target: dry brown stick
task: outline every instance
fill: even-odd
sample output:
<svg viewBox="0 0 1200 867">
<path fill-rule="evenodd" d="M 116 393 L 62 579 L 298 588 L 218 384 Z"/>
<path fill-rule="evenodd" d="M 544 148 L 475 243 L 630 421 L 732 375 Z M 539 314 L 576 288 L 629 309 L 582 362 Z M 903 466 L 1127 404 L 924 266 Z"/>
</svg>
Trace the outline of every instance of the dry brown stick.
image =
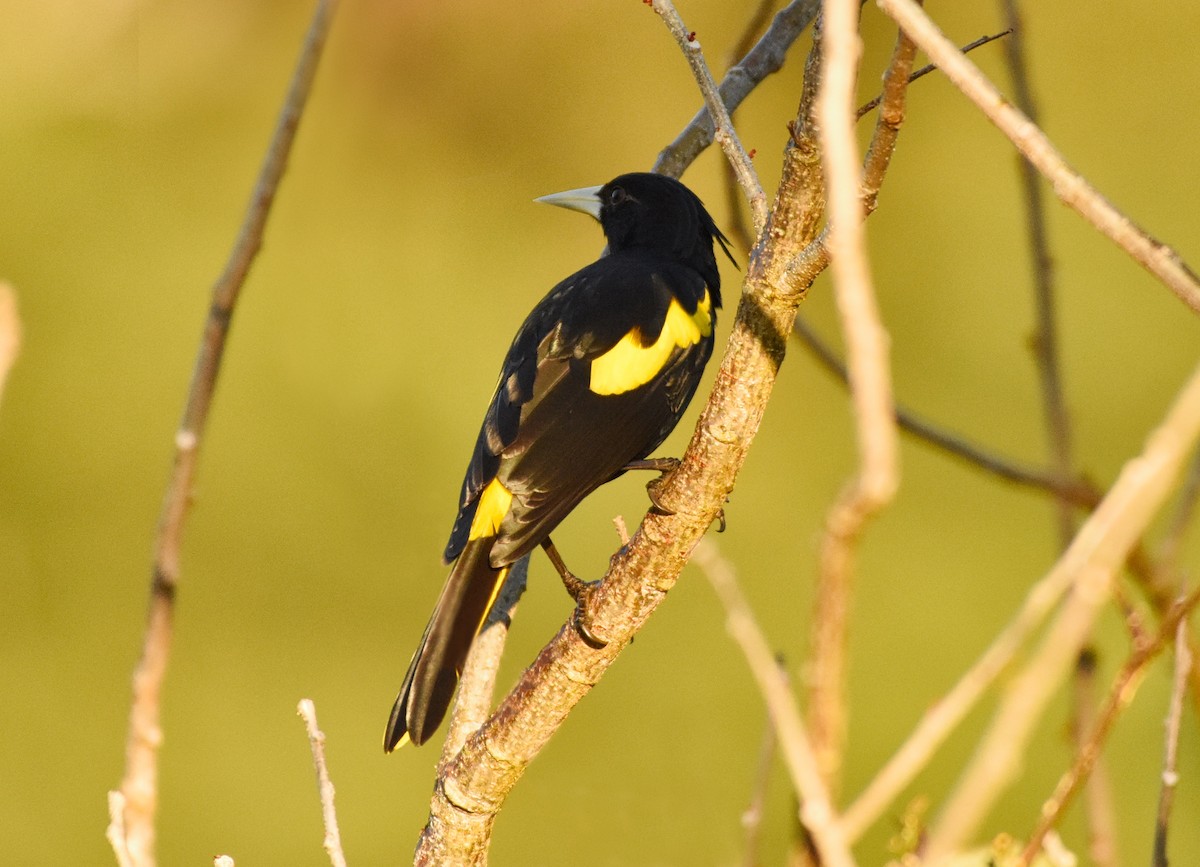
<svg viewBox="0 0 1200 867">
<path fill-rule="evenodd" d="M 1056 313 L 1055 272 L 1048 241 L 1041 179 L 1036 167 L 1025 157 L 1019 163 L 1025 208 L 1029 250 L 1033 265 L 1036 322 L 1032 345 L 1040 380 L 1044 421 L 1050 447 L 1051 467 L 1064 480 L 1070 477 L 1072 464 L 1070 420 L 1063 387 Z M 1011 34 L 1004 44 L 1008 68 L 1013 82 L 1017 107 L 1036 125 L 1039 121 L 1024 54 L 1024 31 L 1016 0 L 1001 0 Z M 1066 498 L 1057 497 L 1059 536 L 1064 548 L 1076 531 L 1072 505 Z"/>
<path fill-rule="evenodd" d="M 704 59 L 700 42 L 695 33 L 687 29 L 671 0 L 651 0 L 650 6 L 663 20 L 688 62 L 714 124 L 714 139 L 722 148 L 730 165 L 733 169 L 750 207 L 755 239 L 761 233 L 767 218 L 766 197 L 753 165 L 734 128 L 728 111 Z"/>
<path fill-rule="evenodd" d="M 692 560 L 705 574 L 725 609 L 727 630 L 741 648 L 766 703 L 792 783 L 803 804 L 801 808 L 806 829 L 822 855 L 822 863 L 831 866 L 853 864 L 848 846 L 842 836 L 839 820 L 828 800 L 817 757 L 810 742 L 795 697 L 750 608 L 740 589 L 732 566 L 720 553 L 716 545 L 708 539 L 701 539 L 692 554 Z M 813 801 L 814 792 L 822 801 Z"/>
<path fill-rule="evenodd" d="M 1175 790 L 1179 780 L 1178 767 L 1178 748 L 1182 717 L 1183 701 L 1188 681 L 1188 673 L 1193 662 L 1191 649 L 1189 645 L 1186 619 L 1181 619 L 1176 628 L 1175 637 L 1175 661 L 1173 683 L 1167 720 L 1162 778 L 1154 835 L 1152 867 L 1168 867 L 1167 842 Z"/>
<path fill-rule="evenodd" d="M 718 88 L 722 101 L 730 113 L 734 112 L 744 99 L 763 79 L 782 68 L 790 47 L 815 18 L 821 7 L 821 0 L 793 0 L 775 16 L 765 34 L 741 60 L 725 74 Z M 652 170 L 678 179 L 703 150 L 713 142 L 714 124 L 707 108 L 703 106 L 675 139 L 658 155 Z"/>
<path fill-rule="evenodd" d="M 1142 454 L 1126 463 L 1118 479 L 1051 571 L 1051 576 L 1067 577 L 1073 589 L 1024 670 L 1014 679 L 982 741 L 947 802 L 929 837 L 927 859 L 934 865 L 967 843 L 996 799 L 1016 775 L 1020 759 L 1035 725 L 1077 654 L 1102 606 L 1110 597 L 1110 587 L 1115 574 L 1177 480 L 1184 461 L 1200 434 L 1200 365 L 1194 371 L 1158 428 L 1150 435 Z"/>
<path fill-rule="evenodd" d="M 1050 182 L 1058 198 L 1077 212 L 1162 282 L 1195 312 L 1200 313 L 1200 277 L 1171 249 L 1148 234 L 1113 206 L 1078 173 L 1072 169 L 1046 136 L 990 82 L 972 62 L 961 54 L 913 0 L 877 0 L 879 7 L 903 28 L 958 88 L 981 109 L 987 118 L 1001 130 Z"/>
<path fill-rule="evenodd" d="M 880 320 L 866 258 L 862 228 L 865 208 L 874 208 L 884 169 L 890 159 L 904 114 L 907 82 L 915 54 L 914 44 L 900 33 L 884 81 L 884 97 L 871 146 L 860 170 L 854 139 L 853 101 L 859 48 L 856 2 L 840 3 L 826 10 L 824 88 L 819 96 L 832 230 L 829 241 L 841 325 L 850 353 L 849 373 L 858 433 L 859 469 L 829 512 L 821 545 L 812 634 L 808 722 L 827 785 L 837 790 L 846 725 L 845 688 L 846 637 L 856 548 L 866 524 L 893 496 L 898 480 L 895 414 L 887 356 L 889 340 Z M 833 38 L 835 22 L 840 27 L 840 38 Z"/>
<path fill-rule="evenodd" d="M 754 241 L 746 224 L 742 205 L 744 197 L 733 165 L 727 160 L 722 163 L 725 195 L 728 215 L 726 233 L 738 248 L 749 251 Z M 728 65 L 731 69 L 750 52 L 755 42 L 759 40 L 776 4 L 776 0 L 760 0 L 741 34 L 730 51 Z M 732 121 L 736 112 L 731 107 L 729 113 Z M 752 159 L 755 153 L 752 149 L 748 154 Z"/>
<path fill-rule="evenodd" d="M 749 803 L 741 818 L 743 833 L 743 851 L 742 862 L 745 867 L 755 867 L 762 861 L 759 849 L 763 821 L 765 817 L 770 779 L 778 750 L 778 738 L 774 724 L 768 715 L 764 729 Z M 787 675 L 786 668 L 781 659 L 777 657 L 776 662 L 781 675 L 786 681 Z"/>
<path fill-rule="evenodd" d="M 440 776 L 433 808 L 416 853 L 418 864 L 433 864 L 452 856 L 464 864 L 484 864 L 494 818 L 527 766 L 549 740 L 572 709 L 595 684 L 673 586 L 692 548 L 718 515 L 752 444 L 781 365 L 795 310 L 807 289 L 787 267 L 816 236 L 823 210 L 818 149 L 811 132 L 811 89 L 806 86 L 792 140 L 785 151 L 781 184 L 770 216 L 770 226 L 752 253 L 732 332 L 710 397 L 679 468 L 666 479 L 656 494 L 673 514 L 647 513 L 633 539 L 612 558 L 608 572 L 589 600 L 589 632 L 607 642 L 603 648 L 591 647 L 568 622 L 542 651 L 494 713 Z M 806 68 L 806 82 L 817 75 L 812 54 Z"/>
<path fill-rule="evenodd" d="M 337 0 L 319 0 L 295 69 L 286 98 L 237 239 L 222 275 L 216 280 L 180 427 L 175 436 L 176 453 L 158 524 L 154 550 L 148 616 L 141 658 L 135 671 L 124 775 L 119 788 L 123 803 L 124 844 L 134 866 L 154 865 L 155 816 L 157 805 L 157 756 L 162 737 L 159 719 L 160 694 L 168 659 L 175 592 L 179 576 L 183 529 L 199 455 L 199 450 L 236 301 L 250 266 L 261 245 L 264 226 L 289 154 Z"/>
<path fill-rule="evenodd" d="M 1060 361 L 1054 264 L 1048 240 L 1041 178 L 1035 166 L 1026 158 L 1019 159 L 1019 166 L 1033 276 L 1036 322 L 1031 346 L 1039 376 L 1045 430 L 1049 448 L 1051 472 L 1064 482 L 1073 475 L 1070 415 L 1067 408 Z M 1115 838 L 1117 823 L 1109 779 L 1101 757 L 1088 780 L 1085 802 L 1090 854 L 1097 867 L 1115 867 L 1117 860 Z M 1017 106 L 1035 125 L 1040 123 L 1025 56 L 1024 28 L 1017 0 L 1001 0 L 1000 7 L 1012 36 L 1003 45 Z M 1079 749 L 1095 711 L 1091 689 L 1093 648 L 1090 641 L 1076 660 L 1071 713 L 1074 721 L 1070 728 Z M 1057 529 L 1061 550 L 1067 548 L 1075 531 L 1075 509 L 1068 497 L 1055 496 Z"/>
<path fill-rule="evenodd" d="M 913 410 L 898 404 L 895 409 L 897 425 L 902 430 L 953 456 L 1015 484 L 1068 498 L 1076 506 L 1087 509 L 1095 508 L 1100 499 L 1100 494 L 1082 478 L 1063 480 L 1048 471 L 1023 464 L 1015 460 L 988 450 L 923 418 Z M 828 344 L 808 323 L 798 316 L 793 333 L 825 369 L 845 383 L 849 380 L 845 365 Z"/>
<path fill-rule="evenodd" d="M 0 280 L 0 396 L 2 396 L 8 375 L 19 353 L 21 340 L 21 325 L 17 305 L 16 294 L 11 285 Z"/>
<path fill-rule="evenodd" d="M 1085 478 L 1059 479 L 1055 473 L 1028 466 L 980 447 L 931 423 L 904 406 L 896 406 L 896 417 L 899 428 L 965 462 L 1015 484 L 1067 498 L 1080 509 L 1093 511 L 1102 500 L 1102 493 Z M 1139 541 L 1125 564 L 1160 618 L 1170 609 L 1174 597 L 1169 587 L 1177 572 L 1171 562 L 1171 546 L 1166 546 L 1158 558 L 1151 557 Z M 795 320 L 793 332 L 822 366 L 846 383 L 849 378 L 845 365 L 832 349 L 799 315 Z M 1179 505 L 1163 543 L 1185 531 L 1194 509 L 1195 498 L 1200 495 L 1200 450 L 1179 498 Z M 1190 689 L 1195 706 L 1200 710 L 1200 654 L 1195 641 L 1190 639 L 1193 661 L 1190 677 Z M 821 261 L 815 255 L 809 262 Z"/>
<path fill-rule="evenodd" d="M 981 37 L 961 47 L 962 53 L 966 54 L 993 41 L 1000 39 L 1010 34 L 1012 30 L 1005 30 L 998 33 Z M 910 84 L 937 70 L 937 66 L 933 64 L 928 64 L 910 73 L 908 77 L 908 83 Z M 883 100 L 882 94 L 865 103 L 857 109 L 856 116 L 860 119 L 878 106 Z"/>
<path fill-rule="evenodd" d="M 311 749 L 317 780 L 319 798 L 321 803 L 324 832 L 323 845 L 333 867 L 346 867 L 346 860 L 343 852 L 334 801 L 335 790 L 330 777 L 324 751 L 325 735 L 319 730 L 314 703 L 309 699 L 303 699 L 298 703 L 297 712 L 304 722 Z"/>
<path fill-rule="evenodd" d="M 1187 478 L 1181 488 L 1176 507 L 1158 548 L 1158 568 L 1162 575 L 1164 583 L 1172 578 L 1176 572 L 1178 556 L 1190 526 L 1197 512 L 1197 506 L 1200 502 L 1200 449 L 1196 449 Z"/>
<path fill-rule="evenodd" d="M 1088 852 L 1096 867 L 1114 867 L 1118 858 L 1116 835 L 1117 818 L 1114 794 L 1107 766 L 1101 754 L 1097 754 L 1084 785 L 1084 803 L 1088 826 Z M 1089 738 L 1099 716 L 1096 692 L 1096 652 L 1090 641 L 1079 654 L 1073 670 L 1072 682 L 1070 734 L 1077 756 L 1088 750 Z"/>
<path fill-rule="evenodd" d="M 1186 628 L 1186 618 L 1200 601 L 1200 589 L 1178 602 L 1163 620 L 1158 633 L 1151 642 L 1135 649 L 1116 677 L 1107 697 L 1070 768 L 1061 777 L 1051 797 L 1042 807 L 1037 825 L 1030 835 L 1020 858 L 1012 867 L 1025 867 L 1033 862 L 1041 848 L 1045 835 L 1056 826 L 1082 785 L 1088 778 L 1101 754 L 1105 742 L 1119 716 L 1132 701 L 1150 662 Z M 1176 691 L 1181 706 L 1182 700 L 1180 670 L 1177 666 Z"/>
<path fill-rule="evenodd" d="M 513 564 L 480 632 L 475 638 L 463 667 L 443 749 L 440 764 L 448 763 L 458 754 L 468 737 L 476 731 L 491 712 L 496 681 L 505 644 L 518 603 L 525 590 L 530 557 L 526 555 Z"/>
</svg>

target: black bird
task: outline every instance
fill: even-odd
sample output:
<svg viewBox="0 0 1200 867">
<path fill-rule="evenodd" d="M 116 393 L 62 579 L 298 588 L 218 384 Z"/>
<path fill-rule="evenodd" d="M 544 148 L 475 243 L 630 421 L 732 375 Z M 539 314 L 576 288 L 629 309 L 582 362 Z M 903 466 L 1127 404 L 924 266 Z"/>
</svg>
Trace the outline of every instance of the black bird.
<svg viewBox="0 0 1200 867">
<path fill-rule="evenodd" d="M 539 201 L 587 212 L 599 220 L 609 245 L 605 255 L 556 285 L 536 306 L 519 329 L 506 356 L 463 481 L 458 513 L 443 558 L 454 565 L 404 680 L 387 726 L 383 747 L 389 752 L 407 740 L 419 745 L 429 739 L 445 715 L 470 648 L 512 563 L 539 545 L 544 546 L 578 601 L 583 584 L 568 574 L 548 536 L 582 499 L 657 448 L 678 422 L 695 391 L 712 350 L 716 311 L 722 303 L 714 240 L 733 261 L 726 240 L 696 195 L 676 180 L 652 173 L 625 174 L 604 185 L 542 197 Z"/>
</svg>

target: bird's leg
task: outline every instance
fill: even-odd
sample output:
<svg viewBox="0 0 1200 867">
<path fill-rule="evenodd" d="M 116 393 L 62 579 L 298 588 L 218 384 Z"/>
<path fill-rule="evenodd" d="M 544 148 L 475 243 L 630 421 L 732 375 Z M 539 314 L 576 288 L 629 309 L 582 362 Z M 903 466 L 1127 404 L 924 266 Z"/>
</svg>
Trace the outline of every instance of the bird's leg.
<svg viewBox="0 0 1200 867">
<path fill-rule="evenodd" d="M 677 512 L 663 505 L 659 499 L 658 492 L 667 475 L 676 470 L 680 466 L 681 460 L 668 457 L 633 461 L 623 466 L 623 471 L 638 470 L 649 470 L 659 472 L 659 476 L 647 483 L 646 488 L 648 496 L 655 510 L 661 514 L 669 516 Z M 723 533 L 726 528 L 726 520 L 724 510 L 720 509 L 716 517 L 718 524 L 718 532 Z"/>
<path fill-rule="evenodd" d="M 588 582 L 580 579 L 569 570 L 550 538 L 548 537 L 542 542 L 542 546 L 558 573 L 566 590 L 576 602 L 576 608 L 573 617 L 573 622 L 581 638 L 590 646 L 598 649 L 603 647 L 608 643 L 596 637 L 591 631 L 587 623 L 588 616 L 587 607 L 591 595 L 599 585 L 599 581 Z"/>
</svg>

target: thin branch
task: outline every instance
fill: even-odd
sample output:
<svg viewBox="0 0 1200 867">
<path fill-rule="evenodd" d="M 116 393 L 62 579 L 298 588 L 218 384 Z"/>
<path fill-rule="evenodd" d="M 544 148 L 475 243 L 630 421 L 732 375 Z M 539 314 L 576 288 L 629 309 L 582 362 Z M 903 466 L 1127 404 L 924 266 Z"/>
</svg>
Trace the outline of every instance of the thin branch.
<svg viewBox="0 0 1200 867">
<path fill-rule="evenodd" d="M 1044 421 L 1050 446 L 1051 467 L 1062 480 L 1070 477 L 1072 465 L 1070 424 L 1062 378 L 1056 312 L 1056 297 L 1054 263 L 1049 251 L 1041 180 L 1036 168 L 1026 157 L 1019 160 L 1030 256 L 1033 262 L 1034 284 L 1037 318 L 1032 346 L 1040 379 Z M 1016 104 L 1035 125 L 1039 121 L 1027 70 L 1024 51 L 1024 31 L 1016 0 L 1001 0 L 1012 37 L 1004 42 L 1005 53 L 1016 96 Z M 1064 549 L 1074 535 L 1075 525 L 1071 503 L 1064 498 L 1058 497 L 1059 536 Z"/>
<path fill-rule="evenodd" d="M 650 5 L 662 19 L 683 52 L 704 99 L 715 126 L 715 139 L 721 146 L 729 163 L 733 168 L 750 206 L 755 238 L 760 234 L 766 222 L 767 214 L 766 198 L 754 167 L 733 126 L 729 113 L 703 56 L 701 45 L 694 32 L 687 29 L 671 0 L 652 0 Z"/>
<path fill-rule="evenodd" d="M 318 791 L 321 804 L 324 830 L 323 845 L 333 867 L 346 867 L 346 860 L 343 852 L 334 801 L 335 790 L 330 777 L 324 751 L 325 736 L 318 726 L 314 702 L 309 699 L 303 699 L 298 703 L 297 712 L 303 719 L 310 744 L 317 779 Z"/>
<path fill-rule="evenodd" d="M 749 250 L 753 245 L 754 241 L 746 224 L 742 205 L 743 197 L 737 174 L 732 164 L 727 161 L 722 161 L 725 196 L 728 215 L 726 233 L 740 249 Z M 752 49 L 754 43 L 760 38 L 776 4 L 776 0 L 760 0 L 741 34 L 730 51 L 727 64 L 730 70 Z M 730 107 L 729 112 L 732 121 L 735 111 Z M 753 149 L 748 156 L 754 157 Z"/>
<path fill-rule="evenodd" d="M 1018 162 L 1025 208 L 1029 250 L 1033 267 L 1036 322 L 1031 345 L 1039 377 L 1045 430 L 1049 449 L 1051 471 L 1063 481 L 1072 476 L 1071 422 L 1065 399 L 1057 323 L 1055 273 L 1047 233 L 1042 182 L 1035 165 L 1023 157 Z M 1090 853 L 1097 867 L 1116 867 L 1115 829 L 1117 825 L 1112 791 L 1104 763 L 1100 757 L 1088 781 L 1085 801 Z M 1012 35 L 1004 44 L 1006 61 L 1015 93 L 1016 106 L 1035 124 L 1040 124 L 1025 55 L 1025 31 L 1017 0 L 1001 0 L 1000 6 Z M 1085 646 L 1075 664 L 1071 714 L 1074 720 L 1071 729 L 1077 741 L 1084 736 L 1095 713 L 1092 692 L 1094 650 Z M 1068 497 L 1055 496 L 1059 550 L 1067 548 L 1075 532 L 1075 511 Z"/>
<path fill-rule="evenodd" d="M 1164 580 L 1170 580 L 1176 570 L 1178 556 L 1186 537 L 1189 528 L 1197 512 L 1197 506 L 1200 502 L 1200 449 L 1196 450 L 1187 477 L 1181 489 L 1173 515 L 1158 549 L 1158 568 Z"/>
<path fill-rule="evenodd" d="M 961 436 L 945 430 L 926 420 L 914 411 L 898 404 L 895 408 L 897 425 L 902 430 L 953 456 L 1015 484 L 1069 498 L 1078 507 L 1092 509 L 1098 504 L 1101 495 L 1083 479 L 1062 480 L 1050 472 L 1023 464 L 972 443 Z M 798 315 L 793 333 L 825 369 L 836 376 L 844 383 L 848 383 L 848 373 L 844 363 L 805 320 Z"/>
<path fill-rule="evenodd" d="M 1116 831 L 1118 825 L 1113 789 L 1107 767 L 1102 755 L 1097 752 L 1094 762 L 1086 778 L 1084 796 L 1085 811 L 1088 825 L 1088 851 L 1096 867 L 1114 867 L 1118 862 Z M 1097 658 L 1095 650 L 1090 641 L 1077 656 L 1072 675 L 1072 703 L 1070 733 L 1078 757 L 1090 748 L 1090 733 L 1094 731 L 1099 716 L 1095 688 Z"/>
<path fill-rule="evenodd" d="M 0 280 L 0 397 L 2 397 L 7 378 L 20 350 L 21 338 L 21 323 L 18 311 L 16 294 L 12 286 Z"/>
<path fill-rule="evenodd" d="M 771 775 L 778 749 L 778 738 L 773 721 L 768 717 L 763 733 L 749 805 L 742 815 L 741 820 L 743 831 L 743 853 L 742 862 L 745 867 L 755 867 L 762 861 L 759 849 L 762 825 L 765 816 L 768 792 Z M 776 663 L 781 676 L 787 683 L 787 671 L 780 658 L 776 657 Z"/>
<path fill-rule="evenodd" d="M 781 69 L 791 46 L 800 35 L 814 20 L 821 7 L 821 0 L 794 0 L 776 15 L 766 33 L 737 65 L 728 70 L 718 88 L 722 102 L 730 113 L 734 112 L 750 92 L 769 75 Z M 658 156 L 652 171 L 679 178 L 701 152 L 713 142 L 715 129 L 711 116 L 707 108 L 701 108 L 692 120 Z"/>
<path fill-rule="evenodd" d="M 993 41 L 1000 39 L 1010 34 L 1012 30 L 1005 30 L 998 33 L 981 37 L 961 47 L 961 53 L 966 54 Z M 883 99 L 882 94 L 866 102 L 856 110 L 856 118 L 860 119 L 880 105 Z M 937 70 L 937 66 L 933 64 L 928 64 L 910 73 L 906 82 L 911 84 L 921 78 Z"/>
<path fill-rule="evenodd" d="M 858 3 L 853 0 L 826 3 L 822 85 L 818 101 L 832 230 L 829 242 L 841 326 L 850 352 L 850 380 L 858 435 L 859 469 L 829 512 L 821 545 L 813 633 L 808 722 L 826 784 L 836 792 L 846 728 L 845 690 L 846 638 L 856 549 L 867 522 L 891 500 L 898 483 L 896 430 L 888 358 L 888 337 L 881 322 L 867 261 L 863 233 L 864 207 L 859 195 L 873 205 L 903 119 L 906 83 L 915 55 L 915 46 L 900 33 L 884 82 L 885 97 L 873 141 L 861 170 L 855 142 L 852 104 L 861 44 L 857 31 Z"/>
<path fill-rule="evenodd" d="M 118 867 L 135 867 L 135 863 L 129 851 L 127 839 L 128 837 L 124 822 L 125 798 L 119 791 L 108 791 L 108 800 L 109 823 L 106 830 L 106 837 L 113 851 Z"/>
<path fill-rule="evenodd" d="M 1097 721 L 1089 733 L 1072 766 L 1060 779 L 1051 798 L 1043 805 L 1037 826 L 1031 834 L 1019 861 L 1013 867 L 1022 867 L 1031 864 L 1041 849 L 1044 838 L 1057 824 L 1100 757 L 1103 746 L 1117 719 L 1133 699 L 1149 664 L 1174 639 L 1183 634 L 1186 627 L 1186 618 L 1200 601 L 1200 589 L 1178 603 L 1164 619 L 1153 641 L 1136 649 L 1119 672 L 1099 713 Z M 1177 698 L 1180 710 L 1182 705 L 1182 685 L 1187 679 L 1179 675 L 1187 668 L 1176 666 L 1176 688 L 1173 692 L 1172 707 L 1174 713 Z M 1173 763 L 1174 757 L 1170 752 L 1171 744 L 1168 739 L 1168 761 Z M 1179 642 L 1183 647 L 1186 655 L 1186 643 Z M 1168 778 L 1164 772 L 1164 784 Z"/>
<path fill-rule="evenodd" d="M 1074 587 L 1035 654 L 1007 692 L 992 723 L 946 805 L 930 837 L 926 856 L 934 864 L 966 843 L 1001 792 L 1016 775 L 1020 757 L 1043 710 L 1071 666 L 1104 603 L 1110 598 L 1110 587 L 1115 574 L 1177 480 L 1184 461 L 1200 434 L 1200 365 L 1193 372 L 1159 428 L 1151 434 L 1141 455 L 1127 462 L 1117 480 L 1097 510 L 1093 512 L 1050 574 Z"/>
<path fill-rule="evenodd" d="M 854 864 L 825 786 L 817 757 L 811 745 L 794 695 L 751 610 L 738 585 L 733 568 L 709 539 L 702 539 L 693 551 L 692 560 L 704 573 L 726 610 L 727 630 L 741 648 L 766 703 L 792 783 L 802 802 L 802 818 L 822 858 L 821 863 L 829 866 Z"/>
<path fill-rule="evenodd" d="M 1164 765 L 1155 828 L 1152 867 L 1168 867 L 1167 842 L 1175 790 L 1179 780 L 1178 769 L 1178 748 L 1182 718 L 1183 701 L 1188 682 L 1188 674 L 1193 664 L 1193 655 L 1188 641 L 1187 620 L 1181 618 L 1176 628 L 1175 639 L 1175 661 L 1173 683 L 1166 726 Z"/>
<path fill-rule="evenodd" d="M 526 555 L 513 564 L 480 632 L 475 638 L 464 665 L 441 756 L 440 765 L 449 762 L 457 755 L 469 736 L 476 732 L 491 712 L 496 681 L 504 648 L 518 603 L 525 590 L 530 557 Z"/>
<path fill-rule="evenodd" d="M 159 709 L 171 641 L 171 626 L 176 586 L 179 578 L 182 535 L 203 435 L 232 316 L 239 292 L 261 243 L 264 228 L 308 95 L 337 0 L 319 0 L 302 48 L 284 105 L 234 248 L 220 278 L 215 283 L 181 424 L 175 438 L 176 450 L 173 469 L 165 495 L 154 548 L 148 619 L 141 658 L 133 677 L 133 695 L 126 752 L 126 766 L 120 789 L 124 802 L 125 845 L 136 867 L 154 864 L 155 817 L 157 805 L 157 752 L 162 739 Z"/>
<path fill-rule="evenodd" d="M 1113 206 L 1078 173 L 1074 171 L 1041 130 L 999 92 L 975 65 L 958 51 L 917 4 L 909 0 L 877 0 L 879 6 L 903 28 L 962 92 L 996 125 L 1051 183 L 1056 195 L 1173 291 L 1194 312 L 1200 313 L 1200 278 L 1173 250 L 1149 235 Z"/>
<path fill-rule="evenodd" d="M 847 838 L 853 842 L 861 836 L 926 765 L 943 742 L 975 705 L 1070 586 L 1075 577 L 1079 558 L 1096 551 L 1107 529 L 1126 514 L 1145 507 L 1129 500 L 1138 492 L 1131 471 L 1142 465 L 1135 460 L 1126 465 L 1126 470 L 1077 535 L 1076 541 L 1047 575 L 1030 589 L 1018 612 L 987 649 L 947 694 L 927 711 L 911 734 L 843 814 Z"/>
</svg>

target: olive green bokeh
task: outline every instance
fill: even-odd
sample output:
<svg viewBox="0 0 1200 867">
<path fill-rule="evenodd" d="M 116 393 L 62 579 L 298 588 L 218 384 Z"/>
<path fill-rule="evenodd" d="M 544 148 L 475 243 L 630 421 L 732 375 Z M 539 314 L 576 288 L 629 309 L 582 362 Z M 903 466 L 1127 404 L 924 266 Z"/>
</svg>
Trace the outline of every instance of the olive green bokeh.
<svg viewBox="0 0 1200 867">
<path fill-rule="evenodd" d="M 162 864 L 197 864 L 225 851 L 244 864 L 324 864 L 316 793 L 296 701 L 314 698 L 328 745 L 347 855 L 360 865 L 406 861 L 425 813 L 437 746 L 384 757 L 379 743 L 388 708 L 444 576 L 439 561 L 464 466 L 503 351 L 522 316 L 555 281 L 595 256 L 602 239 L 590 221 L 531 204 L 532 197 L 645 168 L 699 106 L 686 66 L 655 15 L 630 3 L 348 3 L 341 9 L 265 242 L 240 304 L 209 428 L 186 543 L 172 660 L 164 700 L 160 848 Z M 209 289 L 232 243 L 307 21 L 305 4 L 106 1 L 87 10 L 56 0 L 0 5 L 0 276 L 18 289 L 26 346 L 0 406 L 0 780 L 4 849 L 25 864 L 108 864 L 105 793 L 121 776 L 129 685 L 143 626 L 150 543 Z M 492 863 L 711 864 L 735 862 L 763 724 L 761 703 L 705 580 L 690 570 L 653 621 L 527 774 L 498 823 Z M 1033 311 L 1013 151 L 1001 137 L 938 75 L 920 81 L 869 238 L 901 398 L 930 417 L 1000 451 L 1035 462 L 1045 453 L 1035 374 L 1027 347 Z M 855 606 L 847 792 L 854 793 L 990 638 L 1056 556 L 1052 505 L 906 442 L 900 497 L 865 539 Z M 1029 4 L 1031 65 L 1046 128 L 1074 165 L 1128 213 L 1194 262 L 1200 260 L 1195 52 L 1200 10 L 1171 3 L 1082 13 L 1076 6 Z M 1064 365 L 1080 465 L 1106 484 L 1164 411 L 1200 348 L 1198 319 L 1071 213 L 1052 203 L 1049 218 L 1060 283 Z M 792 353 L 728 511 L 730 530 L 722 539 L 773 642 L 800 666 L 821 515 L 854 465 L 853 435 L 843 392 L 799 352 Z M 1170 667 L 1160 661 L 1113 736 L 1111 754 L 1126 860 L 1148 859 Z M 555 537 L 574 570 L 597 576 L 615 546 L 614 513 L 635 521 L 647 504 L 638 479 L 625 479 L 596 494 Z M 1001 803 L 986 830 L 1025 833 L 1068 758 L 1062 700 L 1043 723 L 1022 782 Z M 738 121 L 765 181 L 771 183 L 798 95 L 800 54 L 748 102 Z M 508 683 L 570 612 L 549 565 L 536 558 L 502 675 Z M 1172 852 L 1200 852 L 1198 726 L 1188 709 Z M 734 41 L 750 5 L 696 0 L 680 9 L 715 63 Z M 933 12 L 958 42 L 1000 29 L 993 4 L 935 4 Z M 978 710 L 916 788 L 944 791 L 988 717 Z M 778 864 L 788 839 L 790 798 L 782 774 L 773 780 L 764 861 Z M 863 97 L 875 87 L 895 30 L 868 5 Z M 716 156 L 707 153 L 684 178 L 727 224 Z M 1110 611 L 1098 638 L 1105 684 L 1126 652 L 1122 626 Z M 819 280 L 804 310 L 827 334 L 836 329 L 828 283 Z M 860 846 L 863 864 L 881 863 L 891 824 L 885 820 Z M 1001 83 L 1001 50 L 993 45 L 974 56 Z M 678 453 L 695 420 L 694 408 L 664 451 Z M 1073 810 L 1065 834 L 1078 847 L 1083 822 Z M 1194 540 L 1183 562 L 1200 565 Z"/>
</svg>

